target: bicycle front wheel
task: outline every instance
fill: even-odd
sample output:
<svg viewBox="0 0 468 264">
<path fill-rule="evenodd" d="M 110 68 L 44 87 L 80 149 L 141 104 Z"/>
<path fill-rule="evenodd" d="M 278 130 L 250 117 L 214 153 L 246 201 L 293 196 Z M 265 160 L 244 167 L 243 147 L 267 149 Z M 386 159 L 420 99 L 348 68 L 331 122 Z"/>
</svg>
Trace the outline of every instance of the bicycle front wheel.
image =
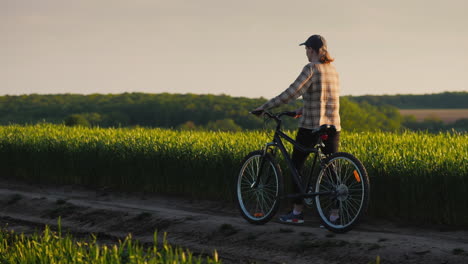
<svg viewBox="0 0 468 264">
<path fill-rule="evenodd" d="M 343 233 L 349 231 L 356 224 L 367 209 L 370 191 L 369 181 L 367 173 L 361 162 L 355 157 L 348 153 L 341 152 L 330 155 L 324 162 L 325 166 L 322 169 L 317 179 L 315 191 L 320 192 L 329 193 L 315 196 L 317 211 L 321 219 L 322 224 L 331 231 L 338 233 Z"/>
<path fill-rule="evenodd" d="M 252 152 L 245 157 L 237 180 L 237 195 L 238 205 L 242 216 L 249 222 L 253 224 L 263 224 L 269 221 L 276 213 L 279 207 L 279 203 L 282 192 L 283 185 L 281 171 L 275 159 L 268 153 L 264 155 L 262 150 Z"/>
</svg>

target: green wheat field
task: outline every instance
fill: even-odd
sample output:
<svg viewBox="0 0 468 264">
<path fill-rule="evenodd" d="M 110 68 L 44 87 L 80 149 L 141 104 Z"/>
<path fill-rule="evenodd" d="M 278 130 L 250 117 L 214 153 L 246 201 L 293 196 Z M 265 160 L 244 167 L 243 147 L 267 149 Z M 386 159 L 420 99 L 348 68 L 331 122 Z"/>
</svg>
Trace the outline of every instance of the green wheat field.
<svg viewBox="0 0 468 264">
<path fill-rule="evenodd" d="M 62 125 L 41 124 L 28 126 L 13 125 L 0 127 L 0 174 L 2 178 L 19 180 L 31 183 L 76 184 L 91 187 L 108 187 L 117 190 L 173 194 L 196 199 L 220 199 L 235 202 L 235 180 L 243 157 L 250 152 L 260 148 L 271 139 L 272 133 L 267 131 L 247 132 L 235 132 L 182 131 L 142 128 L 93 128 L 67 127 Z M 466 226 L 468 222 L 468 151 L 468 134 L 450 133 L 433 134 L 410 132 L 401 133 L 373 132 L 354 133 L 342 132 L 340 150 L 350 152 L 360 159 L 367 169 L 371 183 L 371 198 L 368 216 L 411 223 L 444 224 L 454 226 Z"/>
<path fill-rule="evenodd" d="M 199 264 L 204 263 L 208 264 L 221 263 L 219 259 L 216 251 L 210 256 L 203 258 L 201 256 L 195 257 L 190 251 L 169 245 L 164 237 L 162 242 L 158 247 L 158 242 L 157 233 L 154 233 L 152 246 L 143 246 L 139 241 L 134 240 L 130 234 L 124 239 L 112 245 L 104 245 L 97 242 L 96 236 L 92 235 L 90 238 L 78 240 L 73 237 L 69 234 L 62 234 L 59 219 L 57 232 L 52 231 L 47 225 L 42 233 L 35 233 L 29 236 L 22 234 L 18 234 L 13 231 L 3 230 L 0 229 L 0 263 L 45 263 L 49 264 L 70 263 L 91 263 L 96 264 L 119 263 L 138 264 L 136 263 L 159 264 L 171 264 L 175 263 L 186 264 Z"/>
</svg>

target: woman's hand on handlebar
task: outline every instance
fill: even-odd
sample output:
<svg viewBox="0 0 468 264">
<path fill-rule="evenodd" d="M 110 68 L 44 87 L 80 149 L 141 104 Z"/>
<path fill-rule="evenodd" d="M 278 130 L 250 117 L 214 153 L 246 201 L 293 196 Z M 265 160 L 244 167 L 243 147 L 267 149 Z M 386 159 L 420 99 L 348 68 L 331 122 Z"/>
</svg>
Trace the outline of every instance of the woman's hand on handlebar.
<svg viewBox="0 0 468 264">
<path fill-rule="evenodd" d="M 302 107 L 300 108 L 299 108 L 295 110 L 296 114 L 296 116 L 294 116 L 294 118 L 298 118 L 302 116 L 303 112 L 303 107 Z"/>
<path fill-rule="evenodd" d="M 257 116 L 259 116 L 264 113 L 264 109 L 260 107 L 259 107 L 254 110 L 249 113 L 251 113 Z"/>
</svg>

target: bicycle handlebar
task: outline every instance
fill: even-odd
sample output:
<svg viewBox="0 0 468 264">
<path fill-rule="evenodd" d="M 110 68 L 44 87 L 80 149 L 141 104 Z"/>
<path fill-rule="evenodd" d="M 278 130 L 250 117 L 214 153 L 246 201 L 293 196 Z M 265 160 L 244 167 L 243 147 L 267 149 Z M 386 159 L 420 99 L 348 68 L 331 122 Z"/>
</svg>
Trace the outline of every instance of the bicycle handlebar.
<svg viewBox="0 0 468 264">
<path fill-rule="evenodd" d="M 275 120 L 277 124 L 277 129 L 279 129 L 281 125 L 282 120 L 279 118 L 284 115 L 292 117 L 294 117 L 298 116 L 296 112 L 294 111 L 287 111 L 281 112 L 277 114 L 273 114 L 270 112 L 263 110 L 255 110 L 250 112 L 250 113 L 258 116 L 262 114 L 262 113 L 267 116 L 267 117 Z M 325 124 L 320 126 L 321 127 L 317 129 L 316 128 L 314 132 L 323 133 L 327 133 L 330 131 L 335 131 L 336 133 L 336 127 L 333 125 L 327 125 Z"/>
<path fill-rule="evenodd" d="M 291 117 L 296 117 L 297 115 L 295 111 L 286 111 L 275 114 L 273 114 L 270 112 L 263 110 L 253 110 L 255 111 L 251 111 L 250 113 L 258 116 L 262 114 L 263 114 L 269 118 L 274 119 L 277 124 L 277 129 L 280 129 L 282 121 L 280 118 L 284 115 Z"/>
<path fill-rule="evenodd" d="M 292 117 L 296 117 L 297 115 L 295 111 L 287 111 L 281 112 L 277 114 L 273 114 L 270 112 L 263 110 L 253 110 L 255 111 L 251 111 L 250 113 L 258 116 L 262 114 L 262 113 L 269 117 L 269 118 L 273 118 L 273 119 L 277 120 L 282 116 L 284 115 Z"/>
<path fill-rule="evenodd" d="M 264 113 L 264 110 L 255 110 L 251 111 L 248 113 L 253 114 L 258 116 L 263 113 Z"/>
</svg>

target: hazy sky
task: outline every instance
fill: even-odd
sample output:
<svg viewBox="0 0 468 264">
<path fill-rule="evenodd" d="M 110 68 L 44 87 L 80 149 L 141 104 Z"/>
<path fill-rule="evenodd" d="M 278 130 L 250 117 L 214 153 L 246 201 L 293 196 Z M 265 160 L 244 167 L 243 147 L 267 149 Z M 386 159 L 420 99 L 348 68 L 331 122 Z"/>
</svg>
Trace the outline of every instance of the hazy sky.
<svg viewBox="0 0 468 264">
<path fill-rule="evenodd" d="M 0 0 L 0 94 L 59 93 L 110 93 L 135 92 L 206 93 L 253 97 L 272 97 L 287 88 L 307 62 L 304 48 L 297 45 L 313 34 L 321 34 L 327 39 L 329 48 L 341 77 L 343 95 L 412 93 L 417 94 L 447 91 L 468 91 L 468 1 L 464 0 L 402 0 L 382 1 L 372 0 L 360 1 L 338 0 L 334 1 L 234 0 L 34 0 Z"/>
</svg>

